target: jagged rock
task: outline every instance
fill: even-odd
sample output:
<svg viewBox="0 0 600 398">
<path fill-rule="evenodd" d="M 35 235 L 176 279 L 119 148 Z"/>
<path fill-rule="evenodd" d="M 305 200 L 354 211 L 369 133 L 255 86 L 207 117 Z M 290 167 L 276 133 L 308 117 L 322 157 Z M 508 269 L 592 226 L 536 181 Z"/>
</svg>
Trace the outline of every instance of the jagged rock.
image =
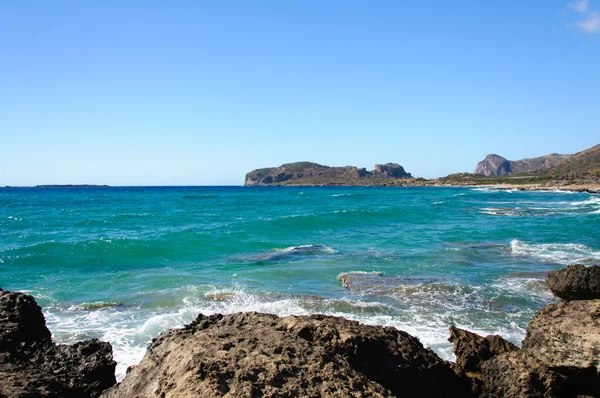
<svg viewBox="0 0 600 398">
<path fill-rule="evenodd" d="M 518 350 L 517 346 L 498 335 L 489 335 L 484 337 L 466 330 L 451 326 L 450 329 L 450 337 L 448 340 L 453 343 L 453 350 L 456 357 L 456 370 L 467 372 L 481 372 L 481 363 L 488 360 L 497 355 Z"/>
<path fill-rule="evenodd" d="M 510 174 L 512 170 L 511 169 L 510 162 L 506 159 L 498 155 L 492 154 L 488 154 L 485 159 L 478 163 L 474 173 L 477 174 L 482 174 L 486 176 L 498 176 L 503 175 Z"/>
<path fill-rule="evenodd" d="M 403 167 L 395 163 L 388 163 L 381 165 L 376 165 L 374 171 L 368 171 L 364 168 L 360 168 L 353 166 L 331 167 L 309 162 L 298 162 L 280 165 L 282 166 L 254 170 L 248 173 L 245 178 L 245 186 L 286 185 L 343 185 L 347 186 L 362 185 L 384 185 L 412 178 L 411 174 L 406 172 Z"/>
<path fill-rule="evenodd" d="M 51 332 L 46 328 L 45 321 L 42 311 L 32 296 L 14 292 L 5 291 L 0 288 L 0 352 L 9 350 L 17 346 L 21 343 L 31 344 L 37 342 L 49 342 L 51 339 Z"/>
<path fill-rule="evenodd" d="M 600 396 L 600 300 L 588 300 L 550 304 L 535 315 L 527 328 L 527 334 L 521 350 L 499 355 L 482 363 L 483 396 L 492 397 L 559 397 Z"/>
<path fill-rule="evenodd" d="M 130 369 L 122 383 L 102 395 L 106 398 L 135 397 L 205 397 L 230 396 L 295 397 L 299 396 L 380 397 L 396 396 L 443 397 L 469 396 L 470 389 L 453 370 L 430 350 L 424 348 L 416 338 L 390 327 L 367 326 L 341 318 L 322 315 L 278 317 L 274 315 L 254 313 L 238 313 L 230 315 L 199 316 L 196 320 L 182 329 L 171 329 L 154 339 L 141 363 Z"/>
<path fill-rule="evenodd" d="M 547 278 L 547 284 L 554 295 L 565 300 L 581 300 L 600 299 L 600 266 L 593 266 L 587 267 L 581 264 L 570 265 L 561 270 L 555 271 L 550 273 Z"/>
<path fill-rule="evenodd" d="M 71 345 L 55 345 L 51 340 L 51 335 L 45 324 L 45 320 L 40 308 L 32 297 L 22 293 L 0 290 L 0 397 L 83 397 L 98 397 L 102 391 L 114 385 L 116 381 L 114 372 L 116 364 L 113 360 L 111 344 L 94 339 Z"/>
</svg>

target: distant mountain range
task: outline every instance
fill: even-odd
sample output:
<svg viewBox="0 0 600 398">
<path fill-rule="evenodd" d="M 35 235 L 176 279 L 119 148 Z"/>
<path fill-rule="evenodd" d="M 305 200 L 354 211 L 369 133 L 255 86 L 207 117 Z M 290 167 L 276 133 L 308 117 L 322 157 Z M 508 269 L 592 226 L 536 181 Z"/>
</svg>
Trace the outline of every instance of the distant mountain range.
<svg viewBox="0 0 600 398">
<path fill-rule="evenodd" d="M 413 186 L 436 185 L 478 185 L 507 183 L 522 184 L 547 184 L 552 185 L 600 183 L 600 144 L 572 155 L 568 154 L 551 154 L 539 157 L 511 161 L 501 156 L 493 154 L 487 155 L 477 166 L 474 173 L 456 173 L 437 179 L 428 180 L 421 178 L 415 178 L 397 163 L 378 164 L 371 171 L 353 166 L 332 167 L 310 162 L 300 162 L 284 164 L 280 166 L 253 170 L 245 176 L 245 186 Z"/>
<path fill-rule="evenodd" d="M 570 158 L 572 155 L 551 154 L 535 158 L 528 158 L 514 161 L 510 161 L 503 157 L 495 154 L 488 154 L 477 166 L 474 173 L 486 176 L 497 176 L 527 173 L 533 173 L 549 169 Z"/>
<path fill-rule="evenodd" d="M 600 172 L 600 144 L 572 155 L 561 155 L 555 153 L 535 158 L 528 158 L 514 161 L 510 161 L 498 155 L 492 154 L 486 156 L 477 166 L 474 173 L 475 174 L 491 177 L 514 175 L 534 175 L 557 179 L 583 177 L 596 177 Z"/>
</svg>

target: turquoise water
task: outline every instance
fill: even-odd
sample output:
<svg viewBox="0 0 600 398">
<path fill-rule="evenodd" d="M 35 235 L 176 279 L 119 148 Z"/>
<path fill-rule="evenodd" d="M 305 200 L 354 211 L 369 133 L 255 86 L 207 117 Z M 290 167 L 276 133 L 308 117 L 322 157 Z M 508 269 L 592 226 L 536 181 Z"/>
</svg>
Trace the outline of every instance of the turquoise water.
<svg viewBox="0 0 600 398">
<path fill-rule="evenodd" d="M 452 324 L 484 334 L 499 333 L 517 343 L 524 337 L 525 327 L 533 313 L 554 300 L 544 284 L 545 273 L 575 262 L 600 263 L 600 197 L 583 193 L 527 192 L 481 188 L 332 188 L 152 187 L 144 188 L 92 188 L 80 189 L 0 188 L 0 287 L 32 293 L 43 307 L 49 327 L 58 343 L 97 337 L 113 343 L 120 378 L 128 366 L 140 360 L 149 341 L 161 331 L 190 322 L 199 313 L 259 311 L 282 315 L 320 313 L 340 315 L 366 323 L 396 326 L 416 336 L 446 359 L 452 357 L 447 328 Z M 354 284 L 346 290 L 337 278 L 344 275 Z"/>
</svg>

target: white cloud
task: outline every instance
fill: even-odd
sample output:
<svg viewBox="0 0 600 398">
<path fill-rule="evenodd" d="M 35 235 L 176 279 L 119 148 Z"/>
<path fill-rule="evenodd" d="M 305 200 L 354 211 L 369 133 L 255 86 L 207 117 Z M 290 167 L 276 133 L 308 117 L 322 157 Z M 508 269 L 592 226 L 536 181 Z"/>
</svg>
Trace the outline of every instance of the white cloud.
<svg viewBox="0 0 600 398">
<path fill-rule="evenodd" d="M 575 0 L 567 5 L 574 10 L 581 13 L 585 13 L 588 9 L 589 5 L 588 4 L 588 0 Z"/>
<path fill-rule="evenodd" d="M 595 33 L 600 32 L 600 13 L 594 12 L 585 20 L 577 23 L 577 26 L 582 30 L 589 33 Z"/>
</svg>

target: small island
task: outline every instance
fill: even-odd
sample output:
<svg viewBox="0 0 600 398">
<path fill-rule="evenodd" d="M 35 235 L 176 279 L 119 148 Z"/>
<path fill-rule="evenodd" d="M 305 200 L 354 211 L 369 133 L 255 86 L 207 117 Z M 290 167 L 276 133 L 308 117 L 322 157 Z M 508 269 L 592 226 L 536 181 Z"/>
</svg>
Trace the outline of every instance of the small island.
<svg viewBox="0 0 600 398">
<path fill-rule="evenodd" d="M 107 185 L 103 185 L 83 184 L 52 184 L 48 185 L 36 185 L 35 188 L 108 188 L 111 186 Z"/>
</svg>

